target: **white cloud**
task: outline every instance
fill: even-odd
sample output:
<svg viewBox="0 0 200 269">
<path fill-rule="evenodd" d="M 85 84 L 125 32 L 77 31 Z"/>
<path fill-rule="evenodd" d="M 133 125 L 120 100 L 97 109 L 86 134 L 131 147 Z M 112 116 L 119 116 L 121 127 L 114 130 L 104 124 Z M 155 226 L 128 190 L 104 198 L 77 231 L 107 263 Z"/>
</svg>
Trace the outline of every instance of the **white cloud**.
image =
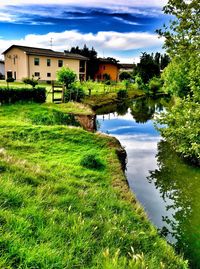
<svg viewBox="0 0 200 269">
<path fill-rule="evenodd" d="M 73 46 L 77 46 L 77 45 L 81 47 L 85 44 L 90 47 L 94 47 L 98 52 L 99 56 L 103 56 L 102 51 L 106 57 L 110 56 L 114 56 L 123 62 L 127 62 L 125 58 L 119 56 L 128 51 L 140 49 L 148 49 L 152 47 L 158 47 L 158 48 L 162 46 L 163 40 L 158 38 L 156 34 L 152 34 L 147 32 L 140 32 L 142 33 L 135 32 L 123 33 L 111 31 L 98 32 L 97 34 L 89 33 L 81 33 L 75 30 L 65 31 L 60 33 L 52 32 L 43 35 L 35 34 L 30 34 L 26 35 L 23 39 L 15 40 L 8 40 L 0 39 L 0 51 L 1 53 L 5 50 L 10 46 L 14 44 L 21 45 L 32 46 L 44 48 L 50 48 L 50 40 L 53 39 L 53 50 L 62 51 L 65 49 L 69 49 Z M 138 61 L 132 57 L 131 59 L 127 57 L 128 62 Z"/>
<path fill-rule="evenodd" d="M 82 0 L 75 0 L 77 1 L 71 0 L 42 0 L 42 5 L 56 4 L 65 5 L 77 6 L 81 5 L 81 6 L 102 7 L 110 7 L 115 6 L 124 7 L 161 7 L 167 3 L 167 0 L 150 0 L 152 1 L 146 0 L 125 0 L 121 2 L 117 2 L 116 0 L 108 0 L 110 1 L 104 0 L 86 0 L 88 1 Z M 21 5 L 36 4 L 35 0 L 1 0 L 0 5 L 0 6 L 13 5 Z M 40 3 L 36 3 L 39 5 L 40 5 Z"/>
</svg>

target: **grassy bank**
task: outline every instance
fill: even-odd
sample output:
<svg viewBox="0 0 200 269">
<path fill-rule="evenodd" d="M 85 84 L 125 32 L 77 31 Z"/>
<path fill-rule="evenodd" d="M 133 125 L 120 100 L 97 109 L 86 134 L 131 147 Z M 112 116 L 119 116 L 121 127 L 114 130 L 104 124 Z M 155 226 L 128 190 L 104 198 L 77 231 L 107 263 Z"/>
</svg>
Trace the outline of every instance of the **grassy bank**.
<svg viewBox="0 0 200 269">
<path fill-rule="evenodd" d="M 96 95 L 90 96 L 85 97 L 83 101 L 84 104 L 89 105 L 93 109 L 95 110 L 106 105 L 108 105 L 116 103 L 120 101 L 123 101 L 118 99 L 117 92 L 113 92 L 109 93 L 108 91 L 108 93 Z M 144 94 L 144 92 L 140 90 L 136 90 L 137 89 L 133 90 L 128 90 L 128 98 L 125 99 L 130 99 L 145 95 Z"/>
<path fill-rule="evenodd" d="M 112 138 L 96 134 L 88 133 L 80 128 L 63 126 L 60 121 L 60 117 L 50 121 L 41 121 L 41 117 L 47 114 L 47 108 L 41 105 L 32 104 L 28 105 L 16 105 L 0 107 L 0 210 L 1 235 L 0 240 L 0 268 L 43 268 L 47 269 L 80 268 L 124 269 L 131 268 L 173 268 L 188 268 L 180 257 L 175 255 L 173 250 L 163 239 L 159 238 L 155 229 L 148 221 L 143 211 L 129 191 L 116 152 L 120 145 Z M 89 154 L 97 161 L 97 165 L 90 161 Z M 53 111 L 48 108 L 50 115 Z"/>
</svg>

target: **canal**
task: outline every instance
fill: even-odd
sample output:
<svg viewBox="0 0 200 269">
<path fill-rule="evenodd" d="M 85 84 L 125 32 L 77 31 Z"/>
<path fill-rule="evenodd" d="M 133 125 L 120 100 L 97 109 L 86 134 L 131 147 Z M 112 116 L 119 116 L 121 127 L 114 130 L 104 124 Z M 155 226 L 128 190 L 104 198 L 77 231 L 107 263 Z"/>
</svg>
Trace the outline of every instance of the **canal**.
<svg viewBox="0 0 200 269">
<path fill-rule="evenodd" d="M 155 225 L 161 235 L 166 237 L 169 242 L 173 244 L 178 253 L 183 253 L 185 258 L 189 260 L 190 268 L 196 269 L 200 268 L 200 169 L 189 165 L 179 158 L 167 142 L 163 140 L 158 130 L 156 130 L 154 122 L 156 117 L 165 107 L 169 101 L 164 98 L 155 99 L 147 98 L 140 98 L 127 103 L 116 104 L 104 107 L 96 111 L 97 115 L 97 123 L 98 131 L 111 135 L 117 138 L 125 149 L 127 153 L 128 158 L 126 174 L 129 185 L 131 189 L 148 214 L 149 218 Z"/>
</svg>

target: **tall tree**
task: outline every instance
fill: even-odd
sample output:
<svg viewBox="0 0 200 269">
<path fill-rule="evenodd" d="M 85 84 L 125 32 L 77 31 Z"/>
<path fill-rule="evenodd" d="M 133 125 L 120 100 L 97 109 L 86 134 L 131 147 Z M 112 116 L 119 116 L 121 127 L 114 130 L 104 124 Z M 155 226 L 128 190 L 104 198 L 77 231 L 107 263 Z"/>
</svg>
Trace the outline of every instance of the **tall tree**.
<svg viewBox="0 0 200 269">
<path fill-rule="evenodd" d="M 94 79 L 94 76 L 98 70 L 98 64 L 97 53 L 93 47 L 90 49 L 88 48 L 86 44 L 85 44 L 83 48 L 79 48 L 79 46 L 73 47 L 68 52 L 67 50 L 64 52 L 67 52 L 79 54 L 88 58 L 89 60 L 87 62 L 87 79 Z"/>
</svg>

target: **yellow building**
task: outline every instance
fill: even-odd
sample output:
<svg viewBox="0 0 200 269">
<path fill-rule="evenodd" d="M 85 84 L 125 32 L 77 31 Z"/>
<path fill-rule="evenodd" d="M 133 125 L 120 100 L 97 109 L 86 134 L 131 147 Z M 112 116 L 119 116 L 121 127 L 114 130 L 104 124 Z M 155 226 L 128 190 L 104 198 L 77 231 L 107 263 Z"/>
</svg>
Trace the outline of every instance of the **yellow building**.
<svg viewBox="0 0 200 269">
<path fill-rule="evenodd" d="M 87 58 L 83 56 L 76 54 L 60 52 L 57 52 L 50 49 L 45 49 L 29 47 L 16 45 L 13 45 L 3 52 L 5 60 L 5 79 L 13 77 L 16 81 L 20 81 L 24 78 L 30 78 L 33 76 L 41 81 L 49 81 L 56 80 L 56 72 L 62 67 L 68 67 L 73 70 L 76 74 L 78 79 L 85 80 L 86 76 L 86 64 Z"/>
</svg>

